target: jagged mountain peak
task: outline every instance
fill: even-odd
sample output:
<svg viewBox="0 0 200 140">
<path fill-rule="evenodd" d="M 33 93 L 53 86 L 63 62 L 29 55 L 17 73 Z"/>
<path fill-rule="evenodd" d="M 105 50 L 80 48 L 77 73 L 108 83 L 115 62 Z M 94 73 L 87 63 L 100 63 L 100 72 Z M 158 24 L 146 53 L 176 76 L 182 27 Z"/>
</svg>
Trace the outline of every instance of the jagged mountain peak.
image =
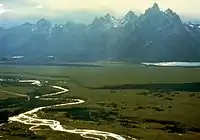
<svg viewBox="0 0 200 140">
<path fill-rule="evenodd" d="M 152 14 L 161 12 L 161 11 L 157 3 L 154 3 L 152 7 L 148 8 L 145 12 L 145 14 L 149 14 L 148 13 Z"/>
<path fill-rule="evenodd" d="M 167 11 L 166 9 L 164 13 L 168 16 L 176 18 L 179 18 L 180 19 L 179 15 L 172 10 L 171 9 L 167 9 Z"/>
<path fill-rule="evenodd" d="M 33 25 L 34 24 L 32 24 L 28 22 L 25 23 L 21 25 L 24 26 L 25 26 L 29 27 Z"/>
<path fill-rule="evenodd" d="M 129 20 L 133 18 L 136 18 L 137 16 L 133 11 L 129 11 L 125 16 L 125 18 L 124 16 L 125 20 Z"/>
<path fill-rule="evenodd" d="M 109 13 L 107 13 L 103 18 L 105 19 L 103 20 L 110 21 L 117 19 L 112 15 Z"/>
<path fill-rule="evenodd" d="M 166 16 L 167 14 L 168 18 L 169 16 L 171 20 L 173 20 L 176 24 L 179 23 L 177 24 L 182 24 L 182 22 L 180 16 L 172 10 L 170 9 L 166 9 L 168 10 L 164 10 L 166 11 L 164 12 Z"/>
<path fill-rule="evenodd" d="M 169 9 L 165 10 L 165 13 L 171 15 L 175 14 L 174 13 L 171 9 L 167 8 Z"/>
<path fill-rule="evenodd" d="M 129 11 L 125 16 L 136 15 L 133 11 Z"/>
<path fill-rule="evenodd" d="M 131 23 L 131 27 L 132 26 L 138 17 L 133 11 L 129 11 L 124 17 L 122 20 L 123 26 L 126 26 L 124 25 L 129 24 L 130 25 Z"/>
<path fill-rule="evenodd" d="M 101 26 L 103 26 L 107 29 L 115 27 L 118 27 L 120 20 L 111 15 L 112 14 L 107 13 L 106 15 L 99 18 L 95 17 L 95 18 L 92 23 L 92 25 Z"/>
<path fill-rule="evenodd" d="M 159 5 L 156 3 L 154 3 L 152 7 L 152 9 L 159 10 L 160 10 Z"/>
<path fill-rule="evenodd" d="M 93 21 L 93 23 L 98 22 L 99 18 L 98 20 L 98 17 L 95 17 Z"/>
<path fill-rule="evenodd" d="M 106 18 L 111 18 L 111 17 L 110 13 L 108 13 L 103 17 Z"/>
<path fill-rule="evenodd" d="M 38 25 L 45 24 L 51 24 L 50 21 L 43 18 L 39 20 L 38 20 L 36 24 Z"/>
<path fill-rule="evenodd" d="M 43 18 L 39 20 L 38 20 L 36 24 L 33 26 L 32 31 L 42 32 L 45 33 L 43 32 L 47 33 L 50 33 L 52 28 L 52 25 L 50 21 Z"/>
</svg>

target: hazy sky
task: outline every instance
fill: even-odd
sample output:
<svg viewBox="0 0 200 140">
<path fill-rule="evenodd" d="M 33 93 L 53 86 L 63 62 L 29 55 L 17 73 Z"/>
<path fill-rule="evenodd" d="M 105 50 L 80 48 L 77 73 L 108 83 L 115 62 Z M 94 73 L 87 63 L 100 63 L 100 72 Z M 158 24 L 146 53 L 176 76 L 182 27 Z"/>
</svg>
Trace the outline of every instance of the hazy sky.
<svg viewBox="0 0 200 140">
<path fill-rule="evenodd" d="M 42 17 L 51 18 L 66 17 L 66 20 L 75 18 L 79 18 L 79 20 L 83 20 L 88 18 L 88 14 L 94 16 L 103 13 L 109 12 L 115 15 L 120 16 L 124 15 L 127 12 L 131 10 L 140 13 L 144 12 L 145 10 L 153 5 L 153 3 L 157 2 L 162 10 L 170 8 L 183 16 L 194 18 L 200 18 L 200 0 L 0 0 L 0 19 L 29 19 L 33 18 L 34 19 Z"/>
</svg>

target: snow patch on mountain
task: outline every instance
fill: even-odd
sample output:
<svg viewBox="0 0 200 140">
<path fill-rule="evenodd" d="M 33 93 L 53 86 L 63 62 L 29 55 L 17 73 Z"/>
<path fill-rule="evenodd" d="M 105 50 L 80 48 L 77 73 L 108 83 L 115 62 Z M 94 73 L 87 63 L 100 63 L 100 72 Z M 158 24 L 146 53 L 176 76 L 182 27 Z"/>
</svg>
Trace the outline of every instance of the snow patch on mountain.
<svg viewBox="0 0 200 140">
<path fill-rule="evenodd" d="M 190 24 L 189 26 L 192 28 L 194 28 L 194 25 Z"/>
</svg>

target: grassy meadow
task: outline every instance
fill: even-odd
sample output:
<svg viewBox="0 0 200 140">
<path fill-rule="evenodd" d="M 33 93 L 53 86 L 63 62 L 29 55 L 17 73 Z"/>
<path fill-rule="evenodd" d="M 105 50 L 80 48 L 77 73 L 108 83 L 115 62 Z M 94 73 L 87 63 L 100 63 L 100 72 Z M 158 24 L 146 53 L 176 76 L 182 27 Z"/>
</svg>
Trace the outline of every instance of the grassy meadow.
<svg viewBox="0 0 200 140">
<path fill-rule="evenodd" d="M 59 98 L 80 98 L 86 100 L 85 104 L 56 108 L 46 109 L 38 112 L 37 115 L 42 118 L 46 118 L 58 120 L 66 127 L 75 128 L 93 129 L 111 132 L 125 136 L 130 136 L 138 139 L 149 140 L 196 140 L 200 139 L 200 83 L 200 68 L 190 68 L 148 67 L 144 66 L 119 63 L 108 63 L 103 62 L 97 63 L 103 67 L 72 67 L 50 66 L 0 66 L 0 76 L 19 76 L 28 79 L 36 79 L 44 81 L 49 81 L 48 85 L 59 85 L 70 89 L 69 94 L 58 95 Z M 32 132 L 24 131 L 29 129 L 25 125 L 17 124 L 22 126 L 23 130 L 17 129 L 11 129 L 14 131 L 21 131 L 12 135 L 5 130 L 9 130 L 14 126 L 10 125 L 0 127 L 0 131 L 6 138 L 11 140 L 14 136 L 17 139 L 29 140 L 31 136 L 37 139 L 45 139 L 49 140 L 54 139 L 75 140 L 84 139 L 79 136 L 57 132 L 53 132 L 47 128 L 37 132 L 35 136 Z M 35 87 L 26 85 L 21 86 L 17 85 L 1 84 L 0 90 L 4 90 L 23 94 L 34 95 L 36 90 L 42 94 L 52 92 L 52 89 L 42 87 L 39 89 Z M 0 98 L 2 99 L 6 96 L 15 96 L 0 92 Z M 39 106 L 46 104 L 41 101 L 37 103 Z M 18 135 L 22 130 L 24 135 Z M 31 135 L 26 137 L 26 132 Z"/>
</svg>

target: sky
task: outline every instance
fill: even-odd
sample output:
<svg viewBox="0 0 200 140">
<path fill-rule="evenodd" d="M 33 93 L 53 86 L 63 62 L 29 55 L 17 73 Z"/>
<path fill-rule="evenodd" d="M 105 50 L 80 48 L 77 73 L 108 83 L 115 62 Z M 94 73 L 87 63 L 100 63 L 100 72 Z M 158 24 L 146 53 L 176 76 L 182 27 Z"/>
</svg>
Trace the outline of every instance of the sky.
<svg viewBox="0 0 200 140">
<path fill-rule="evenodd" d="M 124 15 L 131 10 L 139 14 L 144 12 L 148 8 L 152 6 L 156 1 L 162 10 L 169 8 L 173 10 L 179 14 L 183 17 L 187 17 L 196 19 L 200 19 L 200 9 L 199 11 L 200 4 L 200 0 L 0 0 L 0 22 L 7 21 L 21 20 L 19 21 L 27 20 L 33 20 L 43 18 L 54 19 L 58 19 L 56 20 L 62 19 L 66 21 L 69 20 L 81 21 L 86 22 L 97 16 L 107 13 L 110 13 L 114 15 L 119 17 Z"/>
</svg>

